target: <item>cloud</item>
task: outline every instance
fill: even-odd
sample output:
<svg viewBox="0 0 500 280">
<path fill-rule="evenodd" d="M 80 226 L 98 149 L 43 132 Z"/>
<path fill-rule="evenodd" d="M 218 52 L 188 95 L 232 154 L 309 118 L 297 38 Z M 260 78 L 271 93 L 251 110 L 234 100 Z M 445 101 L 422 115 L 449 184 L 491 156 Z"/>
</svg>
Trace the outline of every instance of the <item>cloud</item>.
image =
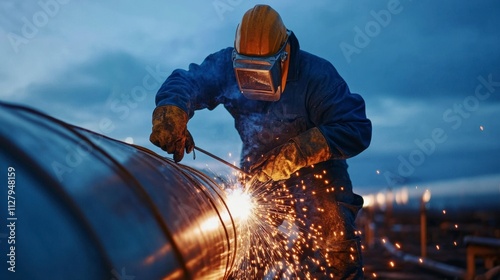
<svg viewBox="0 0 500 280">
<path fill-rule="evenodd" d="M 140 58 L 121 52 L 107 52 L 99 54 L 82 64 L 68 65 L 44 81 L 31 83 L 18 94 L 7 100 L 28 105 L 71 124 L 83 127 L 119 140 L 123 140 L 127 137 L 132 137 L 137 144 L 147 145 L 151 121 L 151 113 L 154 108 L 154 97 L 158 89 L 168 73 L 168 67 L 162 64 L 149 64 Z"/>
<path fill-rule="evenodd" d="M 408 159 L 411 153 L 420 149 L 416 142 L 431 138 L 434 129 L 441 129 L 448 138 L 437 146 L 425 159 L 405 181 L 433 180 L 442 177 L 465 176 L 498 172 L 493 167 L 498 166 L 500 133 L 495 128 L 499 126 L 500 76 L 500 56 L 497 50 L 500 41 L 497 31 L 500 21 L 496 13 L 500 4 L 496 1 L 469 2 L 441 1 L 323 1 L 308 2 L 272 0 L 268 2 L 280 12 L 286 25 L 296 33 L 303 49 L 330 60 L 347 82 L 352 91 L 360 93 L 366 100 L 368 117 L 374 122 L 374 134 L 372 144 L 368 150 L 349 161 L 353 181 L 358 185 L 388 185 L 382 172 L 387 171 L 397 175 L 401 157 Z M 158 1 L 137 2 L 116 0 L 104 2 L 61 1 L 58 11 L 50 14 L 39 4 L 59 0 L 9 1 L 0 3 L 3 15 L 0 19 L 1 52 L 5 54 L 0 69 L 0 99 L 29 105 L 69 122 L 121 140 L 132 136 L 134 142 L 165 154 L 148 141 L 155 93 L 163 79 L 175 68 L 187 68 L 190 62 L 200 63 L 208 54 L 233 44 L 235 28 L 244 12 L 255 4 L 250 2 L 221 0 L 180 2 Z M 198 145 L 231 162 L 238 163 L 241 144 L 230 115 L 220 106 L 214 110 L 197 112 L 188 125 Z M 9 40 L 8 33 L 22 35 L 23 26 L 45 11 L 48 22 L 38 25 L 33 37 L 18 46 L 17 53 Z M 343 42 L 356 46 L 357 27 L 370 39 L 347 59 L 339 44 Z M 186 162 L 202 168 L 209 164 L 211 168 L 222 169 L 221 165 L 198 153 L 195 161 L 186 156 Z M 383 22 L 379 18 L 391 3 L 399 3 L 399 9 Z M 379 29 L 372 29 L 369 37 L 366 30 L 378 23 Z M 480 99 L 475 91 L 482 85 L 480 97 L 489 97 Z M 481 80 L 490 81 L 490 88 Z"/>
<path fill-rule="evenodd" d="M 432 99 L 466 93 L 474 90 L 477 76 L 491 74 L 500 77 L 498 66 L 500 58 L 494 46 L 498 44 L 495 28 L 498 18 L 494 13 L 495 9 L 491 5 L 498 6 L 491 1 L 487 4 L 465 3 L 459 7 L 446 2 L 433 3 L 425 2 L 400 1 L 400 12 L 391 16 L 384 25 L 372 15 L 384 12 L 386 2 L 364 2 L 363 8 L 355 12 L 348 11 L 338 19 L 332 12 L 329 20 L 316 20 L 326 26 L 330 23 L 331 31 L 325 33 L 326 28 L 319 28 L 324 36 L 310 36 L 310 42 L 327 41 L 314 46 L 315 50 L 331 60 L 348 81 L 352 88 L 368 94 L 375 89 L 382 89 L 382 94 L 413 100 L 423 98 Z M 365 41 L 363 45 L 358 45 L 359 52 L 351 55 L 352 60 L 349 64 L 338 45 L 343 42 L 356 46 L 355 41 Z M 356 31 L 358 27 L 365 39 Z"/>
<path fill-rule="evenodd" d="M 64 107 L 69 110 L 79 109 L 83 106 L 98 107 L 102 105 L 110 95 L 110 90 L 114 87 L 129 87 L 140 80 L 140 75 L 144 68 L 143 64 L 136 59 L 125 53 L 112 53 L 106 53 L 98 54 L 90 60 L 83 63 L 74 65 L 70 64 L 56 72 L 54 71 L 51 76 L 43 81 L 30 83 L 20 94 L 16 95 L 17 101 L 39 106 L 48 109 L 54 109 Z"/>
</svg>

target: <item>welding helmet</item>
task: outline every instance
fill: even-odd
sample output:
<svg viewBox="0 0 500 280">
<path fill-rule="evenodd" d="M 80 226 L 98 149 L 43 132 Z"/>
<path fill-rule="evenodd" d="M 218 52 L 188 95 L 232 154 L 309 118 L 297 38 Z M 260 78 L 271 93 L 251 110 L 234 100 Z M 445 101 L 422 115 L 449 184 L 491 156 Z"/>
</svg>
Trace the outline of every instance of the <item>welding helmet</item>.
<svg viewBox="0 0 500 280">
<path fill-rule="evenodd" d="M 284 25 L 279 14 L 268 5 L 257 5 L 246 12 L 236 30 L 235 43 L 233 54 L 233 66 L 238 84 L 240 90 L 244 96 L 250 99 L 268 101 L 276 101 L 280 99 L 283 90 L 286 83 L 286 77 L 289 62 L 287 50 L 288 38 L 291 33 Z"/>
</svg>

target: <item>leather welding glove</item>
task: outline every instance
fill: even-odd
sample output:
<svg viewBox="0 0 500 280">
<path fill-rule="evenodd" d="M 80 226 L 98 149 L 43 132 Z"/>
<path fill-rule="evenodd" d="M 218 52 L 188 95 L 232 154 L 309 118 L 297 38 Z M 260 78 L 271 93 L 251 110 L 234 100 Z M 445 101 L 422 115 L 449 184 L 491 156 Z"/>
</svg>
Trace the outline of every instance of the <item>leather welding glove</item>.
<svg viewBox="0 0 500 280">
<path fill-rule="evenodd" d="M 250 168 L 250 172 L 256 176 L 256 179 L 262 182 L 266 182 L 270 180 L 277 181 L 287 179 L 295 172 L 304 167 L 308 166 L 330 159 L 331 155 L 330 149 L 326 140 L 318 128 L 313 128 L 291 139 L 286 143 L 272 150 L 266 154 L 254 164 Z"/>
<path fill-rule="evenodd" d="M 176 106 L 170 105 L 160 106 L 155 109 L 153 113 L 152 122 L 153 125 L 150 140 L 153 144 L 170 154 L 173 154 L 175 163 L 181 161 L 184 155 L 184 150 L 188 153 L 192 152 L 195 145 L 192 137 L 187 128 L 188 116 L 186 112 Z"/>
</svg>

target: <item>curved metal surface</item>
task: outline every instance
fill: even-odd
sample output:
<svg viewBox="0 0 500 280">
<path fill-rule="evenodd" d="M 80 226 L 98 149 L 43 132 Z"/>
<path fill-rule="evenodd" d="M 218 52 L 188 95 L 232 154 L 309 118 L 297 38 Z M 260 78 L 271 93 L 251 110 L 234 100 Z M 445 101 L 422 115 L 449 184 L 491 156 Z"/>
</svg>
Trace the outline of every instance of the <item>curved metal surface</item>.
<svg viewBox="0 0 500 280">
<path fill-rule="evenodd" d="M 195 170 L 161 157 L 147 149 L 127 144 L 65 123 L 31 109 L 10 104 L 0 103 L 0 179 L 5 178 L 9 166 L 15 169 L 15 214 L 8 217 L 4 208 L 0 213 L 0 220 L 15 222 L 15 274 L 3 269 L 0 273 L 2 279 L 225 279 L 233 267 L 238 250 L 237 229 L 225 202 L 225 195 L 209 177 Z M 1 252 L 0 261 L 4 264 L 9 262 L 7 239 L 0 239 Z M 0 191 L 0 201 L 7 202 L 7 189 Z M 11 233 L 4 234 L 5 225 L 0 233 L 10 237 Z"/>
</svg>

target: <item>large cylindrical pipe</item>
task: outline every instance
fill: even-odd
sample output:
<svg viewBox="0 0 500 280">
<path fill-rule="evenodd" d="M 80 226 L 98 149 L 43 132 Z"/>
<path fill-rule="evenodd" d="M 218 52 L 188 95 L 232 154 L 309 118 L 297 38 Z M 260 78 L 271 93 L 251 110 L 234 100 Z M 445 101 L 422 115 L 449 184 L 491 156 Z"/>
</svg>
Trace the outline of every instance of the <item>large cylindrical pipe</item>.
<svg viewBox="0 0 500 280">
<path fill-rule="evenodd" d="M 0 178 L 3 187 L 0 191 L 1 211 L 0 247 L 1 279 L 133 279 L 193 279 L 224 279 L 229 275 L 238 254 L 237 229 L 225 201 L 225 193 L 207 176 L 193 169 L 173 162 L 145 149 L 121 142 L 87 130 L 70 125 L 31 109 L 0 102 Z M 9 188 L 4 186 L 9 178 Z"/>
</svg>

